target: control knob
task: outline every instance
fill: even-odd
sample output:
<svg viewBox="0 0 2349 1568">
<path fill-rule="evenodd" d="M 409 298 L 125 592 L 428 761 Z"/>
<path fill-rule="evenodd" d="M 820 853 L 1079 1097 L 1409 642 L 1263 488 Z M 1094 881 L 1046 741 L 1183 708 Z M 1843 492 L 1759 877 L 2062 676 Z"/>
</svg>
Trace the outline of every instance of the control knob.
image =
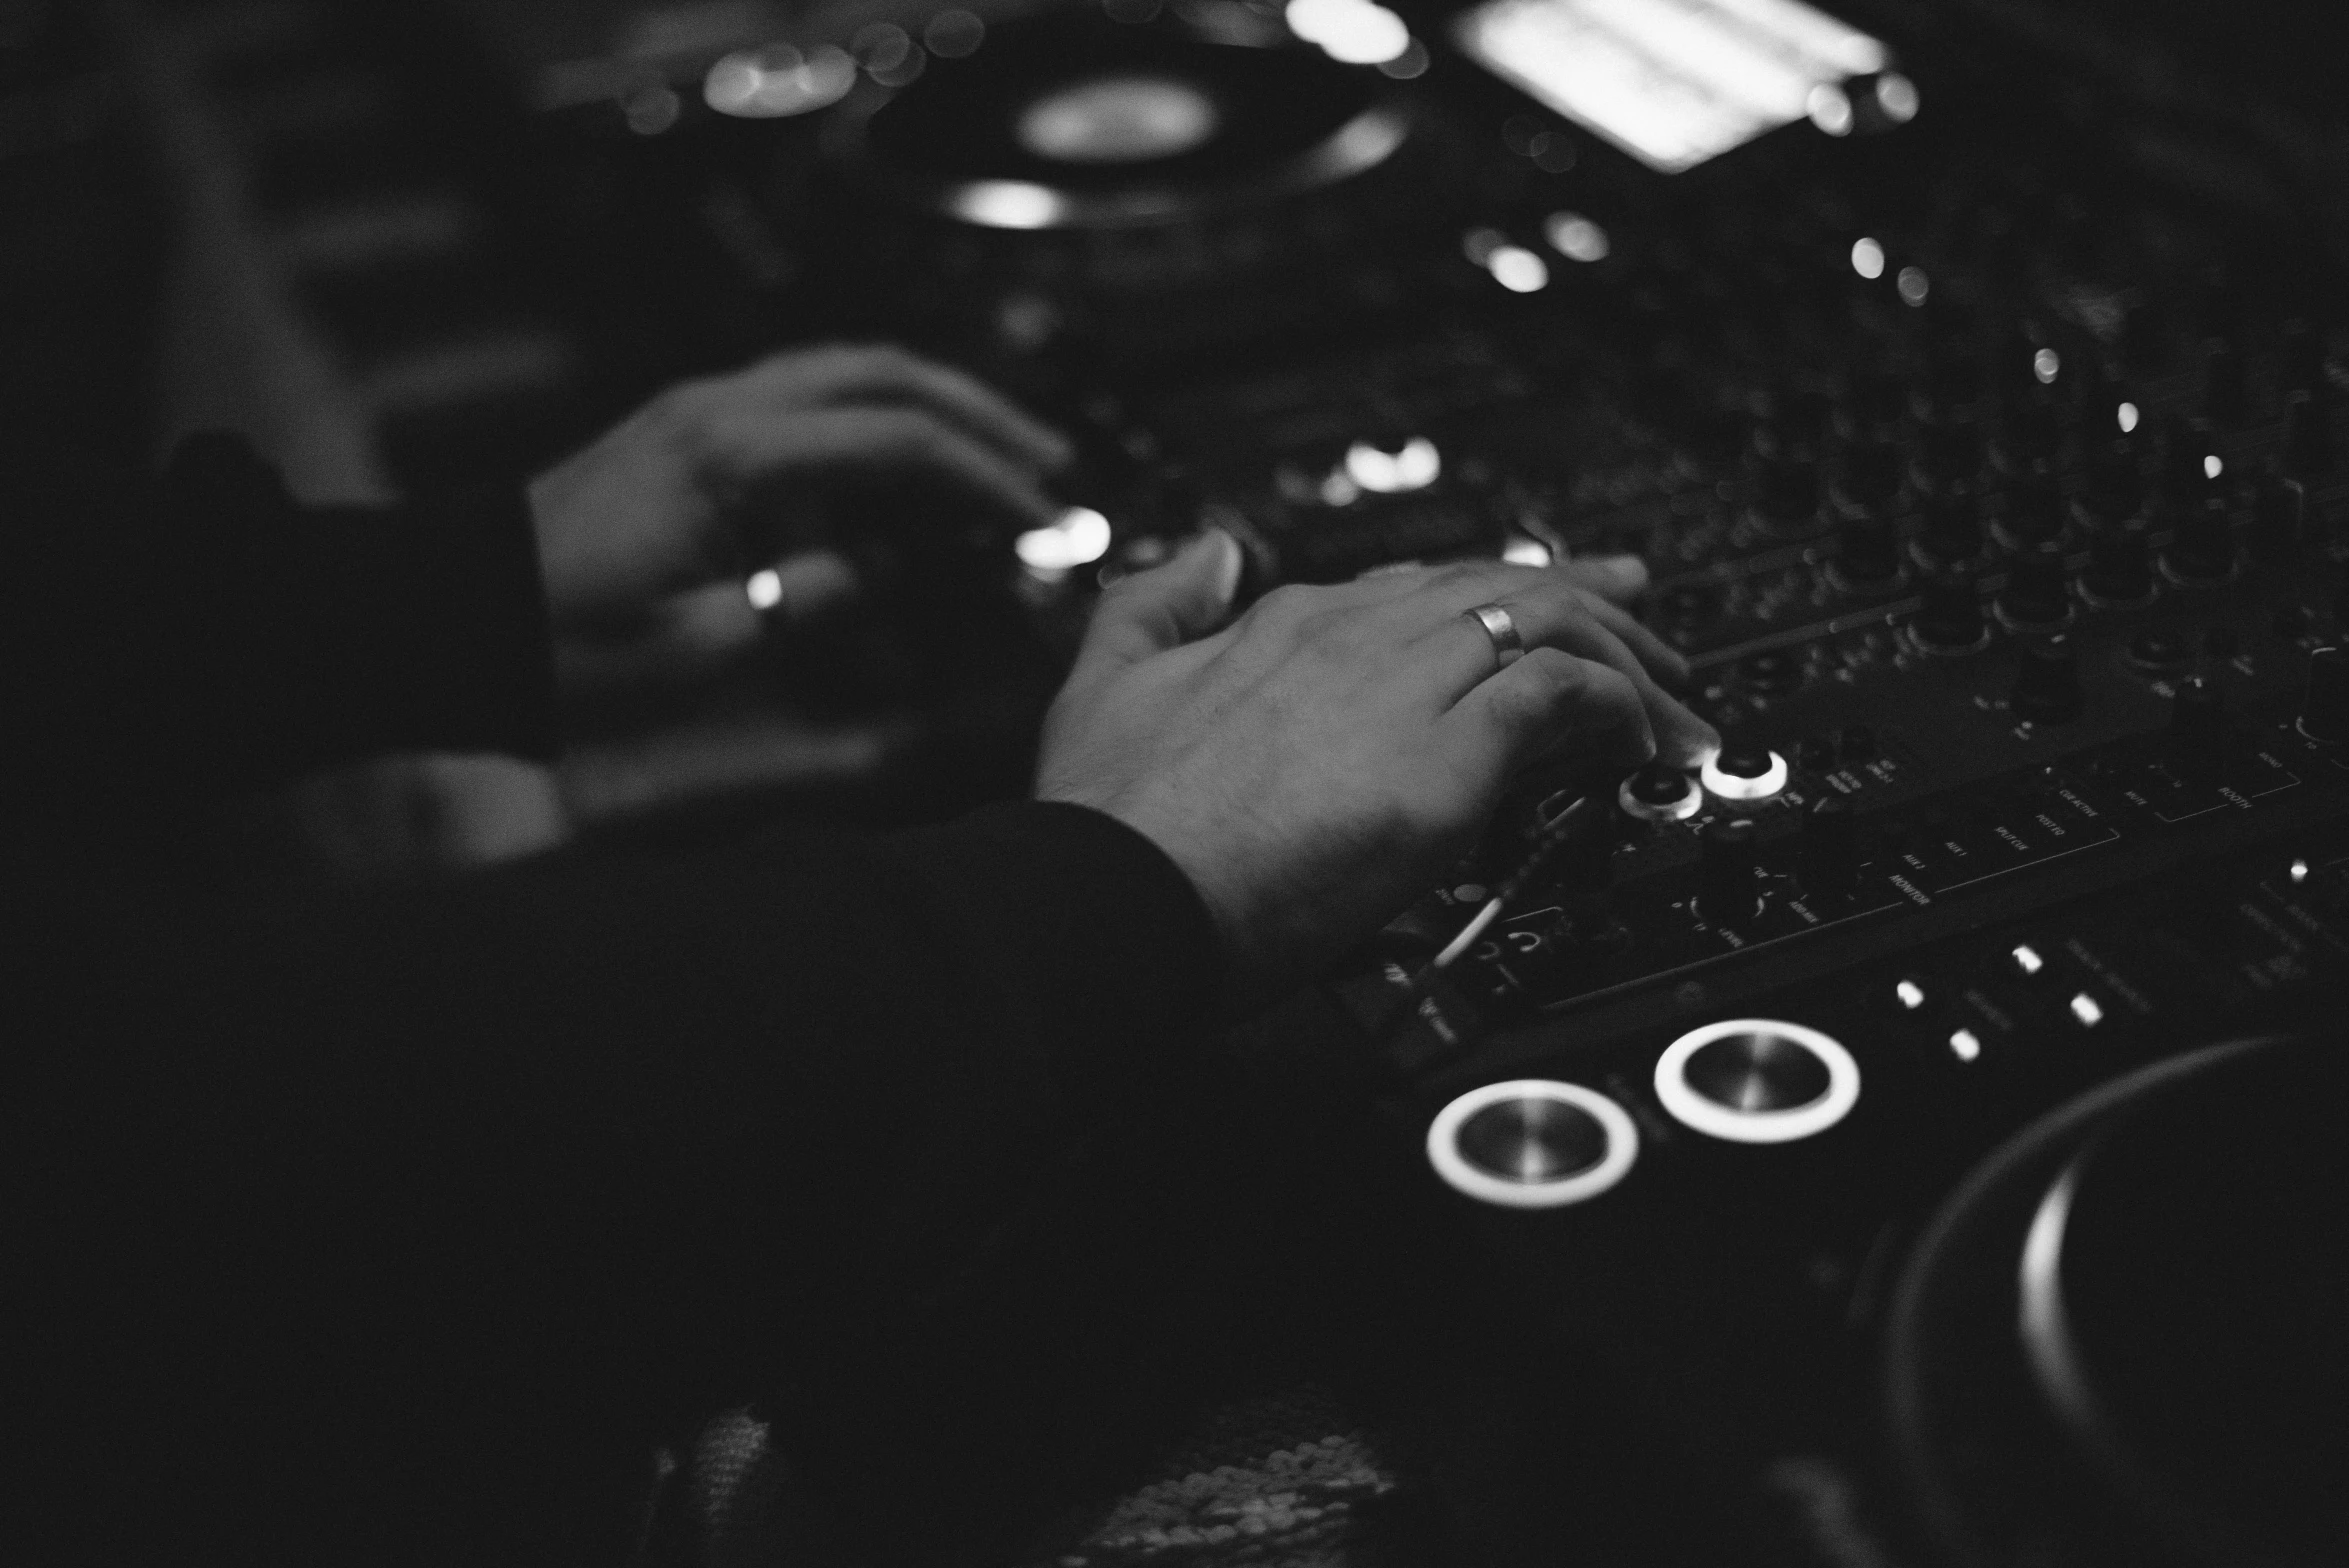
<svg viewBox="0 0 2349 1568">
<path fill-rule="evenodd" d="M 1708 824 L 1700 841 L 1697 910 L 1710 923 L 1735 927 L 1751 921 L 1761 910 L 1761 892 L 1758 877 L 1758 826 L 1752 818 L 1727 818 Z"/>
<path fill-rule="evenodd" d="M 1830 793 L 1812 802 L 1803 816 L 1799 842 L 1799 861 L 1802 881 L 1806 889 L 1816 893 L 1835 894 L 1847 893 L 1856 882 L 1860 858 L 1856 813 L 1846 798 Z"/>
<path fill-rule="evenodd" d="M 2231 520 L 2224 500 L 2214 497 L 2179 520 L 2170 544 L 2161 557 L 2164 568 L 2178 581 L 2192 583 L 2220 582 L 2232 574 L 2235 564 L 2235 538 Z"/>
<path fill-rule="evenodd" d="M 2228 726 L 2223 694 L 2210 681 L 2198 676 L 2179 681 L 2172 702 L 2167 738 L 2171 760 L 2183 776 L 2201 782 L 2215 781 L 2222 769 L 2228 745 Z"/>
<path fill-rule="evenodd" d="M 1996 598 L 1999 615 L 2012 626 L 2054 627 L 2070 619 L 2071 609 L 2065 565 L 2061 551 L 2045 546 L 2017 556 L 2011 564 L 2007 583 Z"/>
<path fill-rule="evenodd" d="M 1923 585 L 1920 607 L 1910 629 L 1917 647 L 1928 652 L 1951 654 L 1972 652 L 1986 645 L 1989 635 L 1974 575 L 1970 571 L 1944 571 Z"/>
<path fill-rule="evenodd" d="M 2301 733 L 2312 741 L 2335 746 L 2349 741 L 2349 648 L 2327 646 L 2312 651 L 2304 704 L 2297 724 Z"/>
<path fill-rule="evenodd" d="M 2143 518 L 2131 517 L 2099 529 L 2090 540 L 2090 560 L 2082 580 L 2083 590 L 2096 602 L 2106 605 L 2138 604 L 2150 597 L 2154 590 L 2150 561 L 2149 526 Z"/>
<path fill-rule="evenodd" d="M 2011 712 L 2035 723 L 2061 723 L 2078 717 L 2083 703 L 2077 654 L 2069 638 L 2057 636 L 2026 643 L 2022 648 L 2010 699 Z"/>
</svg>

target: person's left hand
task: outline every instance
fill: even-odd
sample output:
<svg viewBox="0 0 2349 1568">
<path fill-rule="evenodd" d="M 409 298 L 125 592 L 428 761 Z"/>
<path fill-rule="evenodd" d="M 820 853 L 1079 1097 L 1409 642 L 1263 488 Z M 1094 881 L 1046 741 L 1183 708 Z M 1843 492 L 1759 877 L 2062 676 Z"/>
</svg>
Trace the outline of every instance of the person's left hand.
<svg viewBox="0 0 2349 1568">
<path fill-rule="evenodd" d="M 871 714 L 820 727 L 727 686 L 761 648 L 765 628 L 744 587 L 753 571 L 771 568 L 768 614 L 799 620 L 859 593 L 854 571 L 839 553 L 807 543 L 828 492 L 859 481 L 911 481 L 949 503 L 975 503 L 1018 530 L 1051 523 L 1059 514 L 1042 481 L 1072 458 L 1069 442 L 972 377 L 891 346 L 835 346 L 783 352 L 735 373 L 683 383 L 659 395 L 603 437 L 534 480 L 528 489 L 552 627 L 558 684 L 568 709 L 602 732 L 573 740 L 562 765 L 566 801 L 581 822 L 657 808 L 690 797 L 777 786 L 839 782 L 872 773 L 917 733 L 907 714 Z"/>
<path fill-rule="evenodd" d="M 1073 456 L 1068 441 L 974 379 L 894 346 L 835 346 L 783 352 L 732 374 L 681 383 L 660 394 L 597 441 L 532 481 L 529 496 L 563 685 L 569 695 L 637 682 L 695 684 L 745 658 L 760 640 L 759 618 L 742 590 L 748 573 L 771 564 L 753 554 L 762 542 L 789 539 L 791 515 L 826 484 L 861 477 L 913 478 L 998 511 L 1019 528 L 1045 525 L 1059 514 L 1041 481 Z"/>
</svg>

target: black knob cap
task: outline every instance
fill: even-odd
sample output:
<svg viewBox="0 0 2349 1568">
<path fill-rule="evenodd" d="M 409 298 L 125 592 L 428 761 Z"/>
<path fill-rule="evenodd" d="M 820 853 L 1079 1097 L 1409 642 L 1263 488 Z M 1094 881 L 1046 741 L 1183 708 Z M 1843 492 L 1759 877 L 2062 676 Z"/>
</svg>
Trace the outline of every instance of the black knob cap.
<svg viewBox="0 0 2349 1568">
<path fill-rule="evenodd" d="M 2089 462 L 2089 481 L 2082 503 L 2096 519 L 2115 522 L 2140 514 L 2144 504 L 2144 480 L 2135 443 L 2123 437 L 2102 442 L 2094 451 Z"/>
<path fill-rule="evenodd" d="M 1914 637 L 1919 646 L 1935 652 L 1966 652 L 1982 646 L 1987 641 L 1987 629 L 1975 577 L 1970 572 L 1954 571 L 1939 574 L 1923 586 L 1921 606 L 1911 627 Z"/>
<path fill-rule="evenodd" d="M 2217 339 L 2207 344 L 2203 370 L 2204 412 L 2218 426 L 2233 428 L 2243 424 L 2248 412 L 2248 393 L 2244 356 L 2229 340 Z"/>
<path fill-rule="evenodd" d="M 2170 361 L 2170 351 L 2168 322 L 2160 307 L 2150 300 L 2140 300 L 2128 306 L 2124 317 L 2122 335 L 2122 355 L 2129 371 L 2133 376 L 2154 375 L 2166 369 Z"/>
<path fill-rule="evenodd" d="M 2143 518 L 2132 517 L 2099 529 L 2090 539 L 2090 561 L 2082 579 L 2084 588 L 2094 599 L 2109 604 L 2136 603 L 2153 593 L 2148 525 Z"/>
<path fill-rule="evenodd" d="M 2331 745 L 2349 743 L 2349 647 L 2321 647 L 2312 652 L 2305 698 L 2297 726 L 2311 740 Z"/>
<path fill-rule="evenodd" d="M 2172 702 L 2167 741 L 2172 762 L 2186 777 L 2207 780 L 2216 778 L 2224 763 L 2228 742 L 2228 725 L 2223 696 L 2217 687 L 2201 677 L 2191 677 L 2177 684 Z"/>
<path fill-rule="evenodd" d="M 1921 468 L 1930 479 L 1943 484 L 1971 479 L 1979 472 L 1982 456 L 1982 439 L 1979 425 L 1972 420 L 1963 418 L 1921 424 Z"/>
<path fill-rule="evenodd" d="M 2333 446 L 2329 404 L 2321 388 L 2313 391 L 2293 393 L 2286 399 L 2282 437 L 2283 469 L 2289 476 L 2304 479 L 2319 479 L 2329 474 L 2333 466 Z"/>
<path fill-rule="evenodd" d="M 2008 581 L 1997 597 L 1998 610 L 2009 623 L 2031 626 L 2061 625 L 2071 614 L 2067 575 L 2061 551 L 2045 546 L 2016 557 L 2010 567 Z"/>
<path fill-rule="evenodd" d="M 1843 450 L 1838 487 L 1844 498 L 1868 506 L 1880 506 L 1891 501 L 1898 493 L 1900 480 L 1900 452 L 1891 441 L 1868 439 L 1851 442 Z"/>
<path fill-rule="evenodd" d="M 1839 527 L 1837 553 L 1832 564 L 1836 577 L 1846 586 L 1861 589 L 1879 588 L 1894 581 L 1900 572 L 1897 532 L 1888 520 L 1875 514 L 1847 520 Z"/>
<path fill-rule="evenodd" d="M 1756 430 L 1754 441 L 1757 511 L 1764 527 L 1777 532 L 1797 532 L 1815 520 L 1819 502 L 1819 474 L 1813 450 L 1767 425 Z"/>
<path fill-rule="evenodd" d="M 2061 723 L 2078 717 L 2083 705 L 2077 655 L 2068 638 L 2058 636 L 2025 644 L 2021 652 L 2009 703 L 2014 714 L 2035 723 Z"/>
<path fill-rule="evenodd" d="M 1710 923 L 1733 926 L 1748 923 L 1761 911 L 1761 893 L 1757 873 L 1758 827 L 1751 818 L 1729 818 L 1709 824 L 1701 837 L 1697 901 L 1698 912 Z"/>
<path fill-rule="evenodd" d="M 2234 570 L 2236 549 L 2233 526 L 2224 502 L 2214 498 L 2190 515 L 2179 519 L 2170 545 L 2163 553 L 2163 564 L 2179 580 L 2191 582 L 2212 582 L 2226 579 Z"/>
<path fill-rule="evenodd" d="M 1848 801 L 1839 795 L 1828 795 L 1812 802 L 1803 816 L 1799 844 L 1800 876 L 1807 890 L 1817 893 L 1839 894 L 1849 891 L 1856 881 L 1860 858 L 1856 814 Z"/>
<path fill-rule="evenodd" d="M 2044 544 L 2054 540 L 2061 534 L 2064 521 L 2064 498 L 2052 480 L 2035 478 L 2015 486 L 2010 495 L 2008 511 L 2000 524 L 2000 531 L 2011 546 L 2024 547 Z"/>
<path fill-rule="evenodd" d="M 1960 487 L 1930 496 L 1924 505 L 1924 521 L 1919 543 L 1925 554 L 1939 564 L 1950 565 L 1973 560 L 1982 553 L 1984 538 L 1978 501 L 1972 490 Z"/>
</svg>

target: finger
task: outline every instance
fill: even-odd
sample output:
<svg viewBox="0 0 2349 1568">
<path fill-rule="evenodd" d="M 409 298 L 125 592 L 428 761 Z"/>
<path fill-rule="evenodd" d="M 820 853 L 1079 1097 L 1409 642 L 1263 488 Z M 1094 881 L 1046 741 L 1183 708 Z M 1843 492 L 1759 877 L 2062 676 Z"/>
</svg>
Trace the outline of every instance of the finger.
<svg viewBox="0 0 2349 1568">
<path fill-rule="evenodd" d="M 1475 687 L 1438 722 L 1450 733 L 1448 743 L 1480 773 L 1496 782 L 1563 748 L 1572 748 L 1590 761 L 1628 769 L 1642 766 L 1658 754 L 1647 703 L 1628 675 L 1553 647 L 1540 647 Z"/>
<path fill-rule="evenodd" d="M 730 581 L 707 585 L 660 601 L 641 619 L 600 632 L 569 635 L 556 639 L 554 650 L 558 686 L 567 700 L 590 699 L 654 687 L 695 685 L 712 680 L 744 664 L 760 645 L 763 624 L 741 585 Z"/>
<path fill-rule="evenodd" d="M 1493 674 L 1498 652 L 1482 626 L 1466 611 L 1489 602 L 1507 610 L 1525 647 L 1553 646 L 1608 665 L 1629 678 L 1646 705 L 1657 740 L 1669 761 L 1692 766 L 1719 748 L 1718 734 L 1664 689 L 1653 674 L 1658 667 L 1674 675 L 1686 670 L 1676 657 L 1668 661 L 1655 657 L 1662 649 L 1622 611 L 1575 587 L 1554 572 L 1536 570 L 1505 578 L 1466 573 L 1432 583 L 1425 598 L 1434 611 L 1459 608 L 1428 631 L 1414 663 L 1437 688 L 1439 700 L 1449 702 Z M 1427 614 L 1417 606 L 1397 605 L 1395 613 Z M 1643 634 L 1637 642 L 1620 635 L 1619 626 Z"/>
<path fill-rule="evenodd" d="M 1637 555 L 1609 555 L 1573 558 L 1556 564 L 1551 569 L 1578 587 L 1598 595 L 1611 604 L 1627 604 L 1644 592 L 1650 579 L 1644 563 Z"/>
<path fill-rule="evenodd" d="M 726 390 L 729 402 L 743 397 L 765 408 L 803 408 L 858 399 L 899 398 L 918 404 L 1018 461 L 1050 471 L 1067 466 L 1075 452 L 1067 438 L 1026 413 L 990 387 L 965 372 L 924 359 L 894 345 L 837 345 L 778 354 L 712 386 Z"/>
<path fill-rule="evenodd" d="M 1426 583 L 1459 613 L 1484 603 L 1497 603 L 1509 609 L 1529 647 L 1535 643 L 1537 627 L 1528 623 L 1518 608 L 1521 599 L 1540 622 L 1578 616 L 1595 621 L 1635 654 L 1642 669 L 1652 678 L 1677 687 L 1686 683 L 1689 671 L 1686 659 L 1623 609 L 1584 585 L 1583 577 L 1568 569 L 1519 567 L 1499 563 L 1479 564 L 1436 573 Z"/>
<path fill-rule="evenodd" d="M 1068 682 L 1072 687 L 1093 681 L 1214 632 L 1228 617 L 1244 559 L 1236 540 L 1220 529 L 1209 529 L 1162 566 L 1121 579 L 1100 599 Z"/>
<path fill-rule="evenodd" d="M 619 818 L 750 792 L 848 783 L 873 776 L 912 746 L 921 731 L 914 721 L 897 719 L 829 729 L 806 728 L 773 714 L 748 713 L 610 743 L 570 747 L 557 767 L 563 800 L 573 822 L 586 829 Z"/>
<path fill-rule="evenodd" d="M 704 463 L 710 478 L 736 486 L 756 486 L 825 471 L 913 471 L 998 506 L 1033 527 L 1054 523 L 1062 510 L 1045 493 L 1032 472 L 928 412 L 911 408 L 852 407 L 811 410 L 784 418 L 739 412 L 713 425 L 704 437 Z"/>
</svg>

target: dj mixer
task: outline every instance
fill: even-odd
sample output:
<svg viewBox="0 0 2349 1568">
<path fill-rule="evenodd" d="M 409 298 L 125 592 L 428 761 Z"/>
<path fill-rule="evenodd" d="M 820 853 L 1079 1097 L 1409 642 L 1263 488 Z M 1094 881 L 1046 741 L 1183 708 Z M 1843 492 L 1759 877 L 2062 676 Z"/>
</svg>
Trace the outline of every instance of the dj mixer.
<svg viewBox="0 0 2349 1568">
<path fill-rule="evenodd" d="M 1506 0 L 1398 13 L 1366 0 L 1112 0 L 1017 15 L 944 11 L 707 56 L 624 58 L 544 111 L 532 130 L 584 269 L 577 330 L 621 385 L 818 330 L 886 333 L 974 367 L 1079 432 L 1069 521 L 956 561 L 954 591 L 1009 593 L 1020 638 L 1065 648 L 1098 587 L 1219 525 L 1245 545 L 1248 594 L 1415 561 L 1637 553 L 1652 578 L 1640 615 L 1692 665 L 1691 701 L 1725 741 L 1705 768 L 1526 779 L 1469 858 L 1277 1022 L 1372 1068 L 1388 1149 L 1410 1167 L 1462 1303 L 1460 1335 L 1426 1353 L 1490 1392 L 1480 1548 L 1503 1560 L 1965 1565 L 2342 1562 L 2349 1273 L 2341 1009 L 2349 994 L 2349 486 L 2338 137 L 2306 59 L 2194 51 L 2182 10 L 1762 0 Z"/>
</svg>

